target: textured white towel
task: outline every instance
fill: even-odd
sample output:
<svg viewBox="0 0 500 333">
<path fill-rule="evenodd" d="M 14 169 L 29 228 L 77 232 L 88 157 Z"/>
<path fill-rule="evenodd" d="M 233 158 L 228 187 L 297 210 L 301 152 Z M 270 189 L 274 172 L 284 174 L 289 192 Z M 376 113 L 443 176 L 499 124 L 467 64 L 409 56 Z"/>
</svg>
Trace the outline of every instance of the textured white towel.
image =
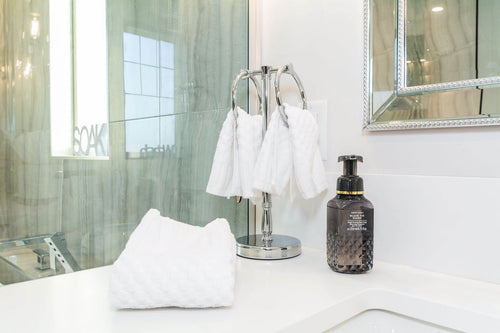
<svg viewBox="0 0 500 333">
<path fill-rule="evenodd" d="M 292 163 L 290 139 L 289 131 L 277 109 L 272 114 L 256 164 L 254 175 L 254 180 L 253 185 L 255 189 L 272 194 L 282 194 L 290 182 L 292 167 Z"/>
<path fill-rule="evenodd" d="M 186 224 L 161 216 L 159 211 L 151 208 L 131 236 L 124 250 L 113 265 L 110 288 L 110 296 L 112 305 L 117 308 L 150 308 L 174 306 L 178 307 L 195 308 L 229 306 L 233 302 L 235 274 L 235 241 L 226 219 L 216 219 L 203 228 Z"/>
<path fill-rule="evenodd" d="M 238 117 L 236 122 L 232 110 L 229 111 L 220 133 L 213 162 L 210 176 L 206 191 L 212 194 L 225 197 L 238 196 L 251 199 L 256 201 L 261 196 L 260 192 L 253 189 L 254 166 L 262 143 L 262 115 L 250 115 L 238 107 L 237 108 Z"/>
<path fill-rule="evenodd" d="M 278 110 L 274 111 L 258 158 L 256 163 L 254 183 L 254 188 L 264 192 L 281 195 L 287 188 L 292 201 L 297 190 L 305 200 L 313 198 L 325 190 L 328 186 L 319 148 L 318 141 L 318 127 L 315 119 L 309 111 L 284 104 L 284 111 L 288 118 L 288 129 L 286 126 Z"/>
</svg>

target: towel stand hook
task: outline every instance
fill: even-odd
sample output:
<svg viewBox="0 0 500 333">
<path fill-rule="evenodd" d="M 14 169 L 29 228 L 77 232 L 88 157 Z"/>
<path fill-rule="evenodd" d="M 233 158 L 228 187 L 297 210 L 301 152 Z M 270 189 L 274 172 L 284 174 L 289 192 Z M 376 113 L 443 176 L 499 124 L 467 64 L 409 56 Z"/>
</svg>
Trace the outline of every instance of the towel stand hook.
<svg viewBox="0 0 500 333">
<path fill-rule="evenodd" d="M 237 76 L 233 83 L 232 90 L 232 108 L 235 119 L 237 119 L 238 115 L 236 111 L 237 101 L 237 91 L 240 80 L 249 79 L 252 81 L 257 92 L 259 103 L 259 112 L 261 115 L 262 111 L 262 98 L 260 85 L 252 73 L 248 70 L 241 70 L 239 74 Z"/>
<path fill-rule="evenodd" d="M 299 77 L 295 72 L 291 63 L 280 67 L 277 72 L 275 76 L 274 89 L 275 87 L 276 104 L 277 102 L 278 109 L 286 125 L 288 126 L 288 118 L 284 110 L 284 109 L 281 97 L 280 86 L 280 81 L 282 73 L 286 73 L 292 76 L 297 85 L 299 89 L 300 95 L 302 102 L 302 107 L 305 111 L 307 108 L 307 101 L 306 97 L 305 90 Z"/>
</svg>

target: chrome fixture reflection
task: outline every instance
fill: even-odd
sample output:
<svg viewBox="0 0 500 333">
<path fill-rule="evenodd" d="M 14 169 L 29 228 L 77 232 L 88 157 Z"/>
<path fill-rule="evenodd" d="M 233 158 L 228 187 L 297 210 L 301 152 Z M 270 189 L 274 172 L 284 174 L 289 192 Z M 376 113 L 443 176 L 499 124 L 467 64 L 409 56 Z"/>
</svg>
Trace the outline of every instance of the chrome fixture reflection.
<svg viewBox="0 0 500 333">
<path fill-rule="evenodd" d="M 32 18 L 31 23 L 30 34 L 32 39 L 37 39 L 40 35 L 40 25 L 39 18 L 38 20 L 39 14 L 37 13 L 31 13 Z"/>
<path fill-rule="evenodd" d="M 32 66 L 30 62 L 27 62 L 23 73 L 24 77 L 27 78 L 29 77 L 32 71 Z"/>
<path fill-rule="evenodd" d="M 11 239 L 0 241 L 0 284 L 9 284 L 57 274 L 68 273 L 80 270 L 80 267 L 68 249 L 65 234 L 61 232 L 56 233 Z"/>
</svg>

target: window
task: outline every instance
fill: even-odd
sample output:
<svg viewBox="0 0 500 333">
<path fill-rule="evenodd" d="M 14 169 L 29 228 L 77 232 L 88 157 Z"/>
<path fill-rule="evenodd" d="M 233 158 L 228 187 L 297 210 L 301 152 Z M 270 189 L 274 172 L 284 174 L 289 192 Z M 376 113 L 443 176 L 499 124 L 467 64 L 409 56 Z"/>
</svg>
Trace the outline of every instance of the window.
<svg viewBox="0 0 500 333">
<path fill-rule="evenodd" d="M 124 112 L 125 126 L 125 151 L 129 157 L 136 156 L 143 157 L 151 152 L 173 149 L 175 144 L 174 88 L 174 43 L 158 40 L 127 32 L 123 34 L 124 88 L 125 108 Z"/>
<path fill-rule="evenodd" d="M 56 157 L 73 158 L 108 158 L 108 83 L 106 25 L 106 3 L 99 0 L 49 0 L 50 26 L 50 93 L 51 143 L 51 155 Z"/>
</svg>

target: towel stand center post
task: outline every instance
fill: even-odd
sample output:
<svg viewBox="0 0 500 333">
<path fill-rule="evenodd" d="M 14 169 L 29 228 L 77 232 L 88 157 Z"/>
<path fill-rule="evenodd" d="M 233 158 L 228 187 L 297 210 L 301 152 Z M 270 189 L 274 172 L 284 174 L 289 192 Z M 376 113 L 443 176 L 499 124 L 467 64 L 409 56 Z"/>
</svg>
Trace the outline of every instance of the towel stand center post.
<svg viewBox="0 0 500 333">
<path fill-rule="evenodd" d="M 254 259 L 259 259 L 270 260 L 291 258 L 300 255 L 301 251 L 301 243 L 299 239 L 289 236 L 273 234 L 272 217 L 272 199 L 270 193 L 263 193 L 261 234 L 244 236 L 237 239 L 237 254 L 242 257 Z M 278 68 L 273 68 L 270 66 L 261 66 L 261 70 L 242 70 L 233 83 L 232 98 L 232 106 L 234 111 L 236 106 L 236 92 L 239 81 L 245 79 L 251 79 L 257 89 L 259 101 L 259 109 L 262 113 L 263 119 L 263 136 L 265 133 L 270 120 L 272 76 L 275 75 L 274 84 L 274 88 L 277 106 L 280 113 L 288 127 L 287 118 L 283 108 L 280 91 L 280 78 L 283 73 L 290 74 L 298 86 L 302 102 L 303 109 L 307 109 L 307 102 L 305 92 L 300 79 L 293 69 L 292 63 Z M 261 91 L 255 77 L 260 75 L 261 83 Z"/>
</svg>

